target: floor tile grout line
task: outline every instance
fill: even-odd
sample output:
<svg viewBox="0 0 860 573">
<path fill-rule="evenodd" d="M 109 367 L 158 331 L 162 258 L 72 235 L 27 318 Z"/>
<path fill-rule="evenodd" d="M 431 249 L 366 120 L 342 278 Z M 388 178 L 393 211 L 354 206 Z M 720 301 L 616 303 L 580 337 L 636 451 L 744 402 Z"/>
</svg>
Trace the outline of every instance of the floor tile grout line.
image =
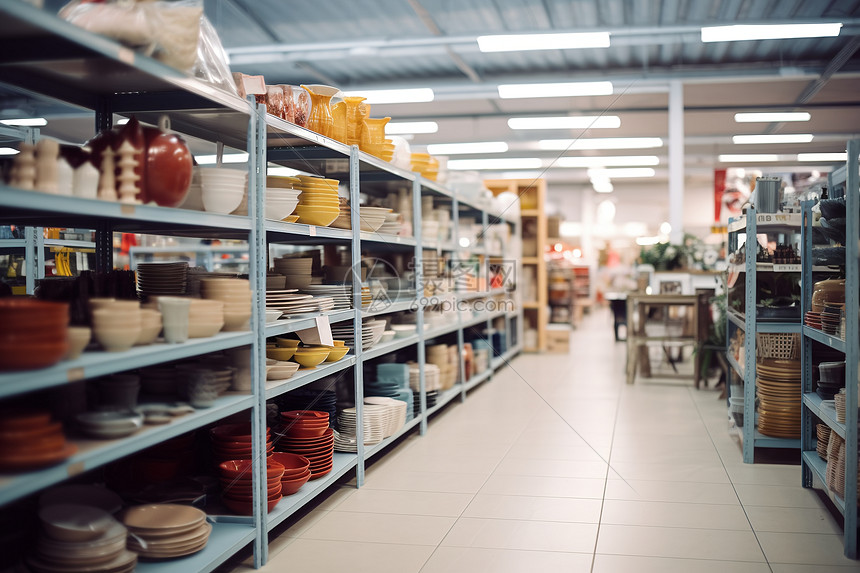
<svg viewBox="0 0 860 573">
<path fill-rule="evenodd" d="M 735 485 L 731 478 L 722 456 L 720 456 L 721 461 L 725 472 L 730 481 L 731 486 L 737 498 L 743 512 L 750 526 L 752 532 L 757 544 L 759 547 L 769 570 L 773 573 L 773 568 L 759 538 L 758 534 L 743 503 Z M 692 398 L 692 388 L 688 388 L 687 392 L 691 395 L 691 399 L 700 417 L 702 416 L 702 412 L 697 401 Z M 713 440 L 713 438 L 711 438 L 713 446 L 716 450 L 716 445 Z"/>
<path fill-rule="evenodd" d="M 441 546 L 444 541 L 463 516 L 463 514 L 468 508 L 493 475 L 495 471 L 504 459 L 506 454 L 514 447 L 513 442 L 506 450 L 499 461 L 495 464 L 493 470 L 486 478 L 478 489 L 472 496 L 469 502 L 463 509 L 458 517 L 456 517 L 454 522 L 442 538 L 440 542 L 424 562 L 418 573 L 421 573 L 432 558 Z M 516 435 L 519 437 L 526 431 L 527 425 Z M 506 361 L 508 368 L 515 372 L 510 361 Z M 531 416 L 530 422 L 537 416 L 537 412 Z"/>
</svg>

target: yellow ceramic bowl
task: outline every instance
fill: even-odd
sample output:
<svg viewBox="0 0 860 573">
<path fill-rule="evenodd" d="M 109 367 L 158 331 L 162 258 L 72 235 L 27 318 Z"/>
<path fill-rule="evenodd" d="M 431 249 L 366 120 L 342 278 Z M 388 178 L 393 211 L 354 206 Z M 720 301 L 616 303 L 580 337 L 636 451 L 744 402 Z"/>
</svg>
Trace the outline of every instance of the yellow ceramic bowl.
<svg viewBox="0 0 860 573">
<path fill-rule="evenodd" d="M 345 357 L 351 348 L 343 346 L 344 347 L 333 347 L 330 352 L 325 362 L 336 362 L 340 360 Z"/>
<path fill-rule="evenodd" d="M 285 217 L 282 221 L 284 222 L 293 223 L 298 221 L 299 217 L 298 215 L 291 215 L 287 217 Z"/>
<path fill-rule="evenodd" d="M 304 224 L 320 226 L 328 226 L 338 218 L 340 211 L 336 208 L 329 208 L 309 206 L 298 206 L 295 213 L 299 216 L 299 222 Z"/>
<path fill-rule="evenodd" d="M 311 198 L 316 198 L 337 199 L 338 195 L 337 191 L 308 190 L 303 190 L 299 198 L 301 200 Z"/>
<path fill-rule="evenodd" d="M 316 207 L 327 208 L 335 208 L 339 209 L 339 204 L 337 201 L 333 201 L 319 200 L 313 199 L 301 203 L 302 206 Z"/>
<path fill-rule="evenodd" d="M 312 349 L 314 350 L 297 351 L 292 358 L 293 361 L 298 363 L 303 367 L 308 368 L 312 368 L 324 362 L 328 357 L 329 353 L 329 349 Z"/>
<path fill-rule="evenodd" d="M 283 338 L 276 338 L 276 343 L 277 347 L 284 348 L 289 348 L 296 349 L 300 341 L 298 340 Z"/>
<path fill-rule="evenodd" d="M 301 183 L 300 179 L 295 177 L 281 176 L 267 176 L 267 180 L 266 183 L 267 187 L 289 189 L 293 188 L 293 186 Z"/>
<path fill-rule="evenodd" d="M 279 348 L 268 348 L 266 353 L 267 358 L 273 359 L 281 361 L 287 361 L 291 359 L 296 352 L 296 348 L 283 347 Z"/>
<path fill-rule="evenodd" d="M 337 184 L 332 184 L 322 183 L 322 184 L 302 182 L 303 183 L 296 184 L 294 188 L 299 189 L 311 191 L 315 191 L 336 192 L 338 188 Z"/>
<path fill-rule="evenodd" d="M 334 347 L 344 347 L 345 344 L 344 341 L 340 340 L 333 340 L 333 343 Z"/>
</svg>

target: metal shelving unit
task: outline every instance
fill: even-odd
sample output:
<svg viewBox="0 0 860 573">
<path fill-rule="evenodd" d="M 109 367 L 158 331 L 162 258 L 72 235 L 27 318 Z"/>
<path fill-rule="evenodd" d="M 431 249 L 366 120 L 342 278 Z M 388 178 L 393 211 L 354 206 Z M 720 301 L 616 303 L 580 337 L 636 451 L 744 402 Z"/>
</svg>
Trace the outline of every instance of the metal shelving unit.
<svg viewBox="0 0 860 573">
<path fill-rule="evenodd" d="M 858 386 L 858 361 L 860 357 L 860 334 L 858 330 L 858 291 L 860 287 L 860 268 L 858 245 L 860 234 L 860 166 L 857 159 L 860 154 L 860 139 L 847 142 L 847 163 L 829 174 L 829 189 L 843 188 L 846 201 L 846 237 L 844 269 L 846 282 L 845 289 L 845 308 L 846 326 L 844 339 L 826 334 L 819 330 L 806 326 L 802 329 L 802 370 L 803 374 L 802 431 L 802 486 L 815 488 L 823 492 L 842 516 L 844 555 L 855 560 L 860 556 L 858 509 Z M 813 389 L 813 341 L 845 354 L 846 415 L 844 423 L 838 421 L 835 409 L 828 406 Z M 844 498 L 826 486 L 826 463 L 816 453 L 817 436 L 815 426 L 820 421 L 845 440 L 846 457 Z M 804 314 L 810 309 L 813 284 L 812 273 L 818 268 L 812 266 L 812 202 L 807 202 L 803 209 L 802 308 Z"/>
<path fill-rule="evenodd" d="M 286 381 L 265 380 L 265 339 L 315 326 L 315 316 L 265 323 L 265 278 L 270 242 L 297 245 L 341 245 L 351 248 L 354 308 L 361 308 L 361 285 L 357 273 L 363 252 L 413 252 L 416 276 L 422 276 L 421 195 L 431 194 L 453 200 L 453 225 L 457 227 L 458 204 L 480 213 L 485 226 L 491 217 L 513 226 L 512 236 L 519 236 L 519 218 L 509 215 L 493 215 L 461 198 L 442 185 L 400 169 L 367 154 L 266 114 L 265 109 L 190 77 L 105 38 L 89 33 L 25 3 L 7 2 L 0 5 L 0 34 L 20 40 L 4 66 L 4 83 L 95 111 L 98 129 L 109 127 L 113 113 L 136 114 L 141 121 L 154 124 L 163 110 L 169 110 L 174 131 L 248 151 L 248 216 L 225 215 L 148 205 L 131 205 L 27 191 L 0 185 L 0 221 L 36 227 L 53 226 L 96 229 L 97 271 L 112 269 L 112 232 L 134 232 L 181 237 L 247 240 L 253 301 L 250 331 L 225 333 L 180 344 L 155 344 L 117 353 L 87 352 L 78 359 L 36 371 L 0 373 L 0 400 L 72 382 L 242 346 L 252 346 L 252 393 L 224 395 L 212 408 L 198 410 L 163 426 L 147 427 L 127 438 L 107 441 L 77 440 L 79 452 L 61 464 L 0 479 L 0 504 L 10 503 L 47 486 L 238 413 L 248 412 L 253 434 L 254 476 L 264 476 L 265 400 L 330 376 L 351 376 L 359 418 L 362 414 L 364 365 L 369 361 L 414 345 L 421 370 L 419 413 L 404 428 L 381 444 L 365 448 L 360 423 L 357 454 L 336 453 L 331 473 L 306 485 L 296 494 L 283 499 L 270 514 L 265 511 L 265 479 L 255 479 L 254 513 L 251 517 L 209 516 L 215 527 L 206 549 L 187 558 L 139 564 L 138 570 L 155 573 L 182 571 L 210 572 L 252 543 L 255 567 L 267 562 L 268 533 L 349 471 L 355 471 L 357 486 L 363 485 L 365 461 L 417 427 L 424 434 L 429 416 L 466 392 L 462 380 L 427 409 L 423 373 L 425 343 L 436 335 L 456 333 L 461 353 L 465 329 L 502 317 L 509 332 L 522 326 L 522 311 L 489 313 L 435 332 L 424 332 L 424 306 L 413 300 L 400 301 L 377 311 L 348 310 L 325 313 L 331 323 L 351 321 L 358 332 L 364 318 L 404 311 L 416 313 L 417 334 L 363 351 L 359 343 L 342 361 L 300 371 Z M 383 192 L 395 186 L 411 191 L 414 238 L 359 232 L 358 210 L 352 210 L 352 231 L 264 220 L 265 173 L 269 163 L 349 181 L 350 204 L 359 205 L 359 192 Z M 88 64 L 82 73 L 66 74 L 40 56 L 47 45 L 53 54 L 68 53 Z M 487 379 L 522 349 L 518 343 L 492 362 L 490 370 L 469 381 L 470 388 Z M 436 246 L 456 254 L 461 251 L 456 241 Z M 476 294 L 488 297 L 507 293 L 500 290 Z"/>
<path fill-rule="evenodd" d="M 758 431 L 756 412 L 756 333 L 800 333 L 801 322 L 782 322 L 762 321 L 757 318 L 757 273 L 762 272 L 774 272 L 773 266 L 759 270 L 756 260 L 757 233 L 790 235 L 800 235 L 801 227 L 800 214 L 756 213 L 754 206 L 749 206 L 746 215 L 730 220 L 728 226 L 728 252 L 736 252 L 739 247 L 739 234 L 745 234 L 746 256 L 744 271 L 744 288 L 745 314 L 730 309 L 727 313 L 727 340 L 731 340 L 733 328 L 744 331 L 743 368 L 727 351 L 727 360 L 730 365 L 729 382 L 739 377 L 744 383 L 744 418 L 746 422 L 739 432 L 743 449 L 743 462 L 754 463 L 756 448 L 783 448 L 792 449 L 800 447 L 800 439 L 778 438 L 767 436 Z M 791 273 L 800 270 L 792 268 Z"/>
</svg>

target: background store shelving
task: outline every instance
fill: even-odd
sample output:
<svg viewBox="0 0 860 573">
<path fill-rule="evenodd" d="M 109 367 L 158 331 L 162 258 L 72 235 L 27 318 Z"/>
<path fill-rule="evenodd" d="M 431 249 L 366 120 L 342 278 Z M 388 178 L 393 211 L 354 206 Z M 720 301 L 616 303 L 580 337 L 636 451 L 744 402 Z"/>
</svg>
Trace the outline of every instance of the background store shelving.
<svg viewBox="0 0 860 573">
<path fill-rule="evenodd" d="M 416 427 L 425 432 L 430 415 L 490 376 L 520 350 L 522 310 L 487 311 L 467 319 L 457 312 L 457 323 L 431 331 L 424 330 L 424 307 L 409 300 L 375 312 L 351 310 L 328 313 L 330 322 L 350 322 L 359 329 L 362 318 L 409 310 L 416 315 L 417 335 L 364 351 L 360 346 L 342 361 L 300 373 L 285 381 L 266 381 L 263 363 L 266 338 L 310 327 L 313 319 L 284 320 L 269 326 L 263 320 L 267 243 L 288 243 L 300 245 L 338 245 L 350 249 L 354 270 L 364 251 L 400 252 L 413 256 L 420 270 L 423 245 L 420 234 L 421 196 L 429 195 L 451 202 L 454 229 L 461 210 L 479 214 L 485 229 L 489 221 L 509 224 L 512 236 L 519 236 L 519 220 L 510 214 L 492 214 L 438 184 L 269 115 L 253 104 L 220 91 L 105 39 L 91 34 L 17 1 L 0 5 L 0 34 L 19 42 L 3 77 L 8 83 L 96 111 L 98 126 L 109 127 L 111 113 L 136 113 L 142 122 L 154 123 L 157 114 L 150 109 L 170 110 L 173 129 L 187 135 L 221 142 L 249 153 L 249 216 L 225 215 L 143 205 L 131 205 L 49 195 L 0 186 L 0 223 L 38 226 L 68 226 L 96 230 L 97 268 L 102 271 L 110 269 L 113 231 L 184 237 L 235 239 L 248 241 L 251 289 L 256 293 L 250 331 L 221 334 L 176 345 L 156 344 L 119 353 L 87 352 L 78 359 L 41 370 L 0 374 L 0 398 L 6 399 L 94 377 L 226 349 L 252 345 L 252 393 L 224 395 L 213 407 L 190 414 L 164 426 L 148 428 L 125 439 L 79 444 L 80 452 L 57 466 L 0 479 L 0 503 L 7 503 L 179 435 L 245 411 L 252 422 L 256 452 L 263 451 L 266 400 L 334 374 L 350 375 L 359 419 L 362 411 L 362 372 L 365 362 L 401 349 L 413 349 L 419 365 L 424 366 L 424 345 L 433 338 L 455 335 L 461 358 L 467 334 L 502 326 L 515 343 L 491 361 L 489 368 L 467 382 L 462 375 L 453 389 L 441 394 L 434 408 L 427 409 L 421 373 L 421 412 L 395 435 L 372 447 L 363 447 L 360 425 L 357 454 L 335 454 L 333 471 L 284 501 L 267 515 L 261 478 L 251 519 L 215 515 L 211 540 L 203 551 L 179 560 L 139 564 L 140 571 L 210 571 L 250 543 L 254 544 L 256 566 L 266 562 L 269 532 L 349 471 L 355 471 L 359 486 L 364 482 L 364 462 Z M 359 192 L 382 193 L 395 186 L 412 194 L 414 238 L 385 236 L 360 232 L 355 209 L 350 231 L 265 220 L 253 214 L 262 212 L 265 168 L 269 163 L 348 180 L 351 204 L 359 205 Z M 67 73 L 30 56 L 50 45 L 53 54 L 72 54 L 87 64 L 85 73 Z M 461 250 L 455 236 L 451 244 L 437 245 L 457 257 Z M 467 298 L 492 298 L 505 290 L 470 293 Z M 353 281 L 353 300 L 360 309 L 360 281 Z M 254 476 L 264 475 L 262 457 L 256 456 Z"/>
</svg>

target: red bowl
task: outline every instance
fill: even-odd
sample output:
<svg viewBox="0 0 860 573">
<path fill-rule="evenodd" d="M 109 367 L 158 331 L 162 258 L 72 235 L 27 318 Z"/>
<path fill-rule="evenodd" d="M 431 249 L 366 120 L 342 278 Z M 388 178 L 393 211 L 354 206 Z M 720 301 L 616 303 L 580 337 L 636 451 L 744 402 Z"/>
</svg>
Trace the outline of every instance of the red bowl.
<svg viewBox="0 0 860 573">
<path fill-rule="evenodd" d="M 252 460 L 227 460 L 218 465 L 222 476 L 233 479 L 238 478 L 251 476 Z M 272 461 L 267 461 L 267 479 L 282 476 L 285 468 L 279 463 Z"/>
<path fill-rule="evenodd" d="M 288 472 L 293 473 L 297 471 L 303 471 L 308 468 L 310 463 L 308 459 L 303 456 L 297 454 L 285 452 L 274 452 L 270 457 L 270 459 L 284 466 L 285 470 L 284 475 L 288 475 Z"/>
<path fill-rule="evenodd" d="M 333 464 L 320 468 L 312 473 L 309 481 L 312 480 L 318 479 L 326 475 L 332 470 Z"/>
<path fill-rule="evenodd" d="M 235 492 L 231 491 L 226 491 L 222 496 L 232 500 L 246 502 L 250 503 L 253 498 L 253 494 L 249 491 L 245 493 L 239 491 Z M 281 490 L 282 486 L 280 484 L 274 488 L 266 491 L 268 492 L 267 499 L 271 500 L 272 498 L 281 496 Z"/>
<path fill-rule="evenodd" d="M 69 348 L 68 339 L 64 338 L 58 342 L 35 341 L 31 342 L 0 342 L 0 370 L 19 370 L 43 368 L 57 364 L 67 353 Z"/>
<path fill-rule="evenodd" d="M 306 439 L 323 437 L 329 425 L 327 424 L 318 428 L 314 427 L 309 427 L 302 425 L 295 425 L 287 429 L 285 435 L 291 438 L 299 438 Z"/>
<path fill-rule="evenodd" d="M 0 315 L 9 320 L 17 320 L 22 319 L 27 323 L 33 318 L 39 318 L 43 316 L 55 316 L 61 314 L 68 315 L 69 306 L 68 303 L 46 301 L 28 297 L 6 297 L 0 300 Z"/>
<path fill-rule="evenodd" d="M 222 501 L 227 508 L 239 515 L 252 515 L 252 502 L 238 501 L 222 495 Z M 279 494 L 277 497 L 268 500 L 268 512 L 271 512 L 282 498 Z"/>
<path fill-rule="evenodd" d="M 293 410 L 289 411 L 281 412 L 281 418 L 285 420 L 305 420 L 309 421 L 322 420 L 329 421 L 329 412 L 306 410 Z"/>
<path fill-rule="evenodd" d="M 282 495 L 286 496 L 294 494 L 310 479 L 311 475 L 310 469 L 305 472 L 305 473 L 296 478 L 288 480 L 282 480 Z"/>
</svg>

